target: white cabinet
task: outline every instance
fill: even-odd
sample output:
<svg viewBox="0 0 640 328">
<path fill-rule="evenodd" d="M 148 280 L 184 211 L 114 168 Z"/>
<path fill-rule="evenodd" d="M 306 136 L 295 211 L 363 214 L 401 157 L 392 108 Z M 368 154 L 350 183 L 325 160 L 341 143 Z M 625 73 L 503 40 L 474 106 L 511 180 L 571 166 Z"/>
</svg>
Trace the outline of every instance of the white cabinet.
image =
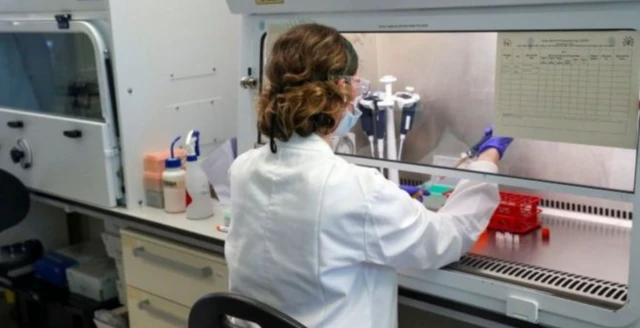
<svg viewBox="0 0 640 328">
<path fill-rule="evenodd" d="M 142 291 L 133 287 L 128 287 L 127 290 L 129 317 L 130 327 L 134 328 L 139 327 L 144 328 L 148 327 L 159 328 L 187 328 L 189 308 Z"/>
<path fill-rule="evenodd" d="M 224 260 L 220 257 L 211 253 L 129 230 L 122 230 L 121 234 L 125 279 L 127 286 L 128 304 L 132 328 L 143 327 L 179 327 L 176 317 L 180 317 L 182 309 L 188 314 L 189 310 L 198 299 L 209 293 L 228 291 L 228 273 Z M 157 320 L 164 320 L 164 324 L 158 324 Z"/>
</svg>

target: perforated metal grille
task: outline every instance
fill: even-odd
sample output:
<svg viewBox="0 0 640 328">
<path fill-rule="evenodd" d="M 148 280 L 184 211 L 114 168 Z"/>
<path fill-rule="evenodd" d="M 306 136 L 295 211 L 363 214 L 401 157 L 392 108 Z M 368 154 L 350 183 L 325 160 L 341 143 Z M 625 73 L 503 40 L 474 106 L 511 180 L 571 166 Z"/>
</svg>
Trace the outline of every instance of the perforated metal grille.
<svg viewBox="0 0 640 328">
<path fill-rule="evenodd" d="M 424 181 L 412 179 L 407 179 L 401 178 L 400 180 L 400 184 L 413 186 L 417 186 L 421 185 Z"/>
<path fill-rule="evenodd" d="M 479 255 L 470 254 L 463 257 L 460 262 L 450 266 L 450 269 L 471 273 L 546 291 L 562 297 L 573 299 L 613 308 L 621 308 L 627 300 L 627 285 L 587 277 L 503 260 Z"/>
<path fill-rule="evenodd" d="M 583 213 L 603 216 L 629 220 L 633 218 L 633 213 L 630 211 L 626 211 L 622 210 L 603 207 L 594 206 L 583 204 L 578 203 L 561 201 L 550 199 L 544 199 L 540 202 L 540 206 L 544 207 Z"/>
</svg>

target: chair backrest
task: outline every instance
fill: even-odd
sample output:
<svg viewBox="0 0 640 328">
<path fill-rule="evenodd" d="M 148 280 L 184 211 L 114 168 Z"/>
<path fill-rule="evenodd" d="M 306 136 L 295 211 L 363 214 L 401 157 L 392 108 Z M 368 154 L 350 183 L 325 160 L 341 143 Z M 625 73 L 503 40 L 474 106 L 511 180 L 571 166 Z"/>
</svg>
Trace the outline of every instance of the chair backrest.
<svg viewBox="0 0 640 328">
<path fill-rule="evenodd" d="M 307 328 L 292 318 L 271 307 L 252 299 L 239 295 L 231 293 L 214 293 L 205 296 L 198 300 L 192 308 L 189 315 L 188 324 L 188 328 L 227 328 L 236 327 L 227 319 L 227 315 L 242 320 L 252 322 L 258 325 L 262 328 Z"/>
<path fill-rule="evenodd" d="M 26 218 L 30 207 L 30 195 L 28 190 L 22 182 L 18 178 L 4 170 L 0 169 L 0 232 L 10 228 L 16 225 Z"/>
</svg>

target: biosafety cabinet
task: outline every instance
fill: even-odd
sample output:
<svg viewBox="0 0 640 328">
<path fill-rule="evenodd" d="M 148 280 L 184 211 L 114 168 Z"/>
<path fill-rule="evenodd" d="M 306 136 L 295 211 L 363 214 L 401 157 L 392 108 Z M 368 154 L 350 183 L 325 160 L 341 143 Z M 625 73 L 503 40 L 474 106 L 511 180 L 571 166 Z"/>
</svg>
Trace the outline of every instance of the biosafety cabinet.
<svg viewBox="0 0 640 328">
<path fill-rule="evenodd" d="M 102 1 L 82 2 L 54 2 L 22 1 L 3 5 L 0 20 L 0 167 L 17 176 L 34 190 L 93 204 L 113 207 L 123 194 L 123 184 L 120 160 L 110 45 L 110 33 L 106 19 L 106 3 Z"/>
<path fill-rule="evenodd" d="M 352 146 L 334 149 L 350 162 L 380 170 L 397 183 L 454 185 L 461 178 L 500 184 L 504 204 L 511 194 L 535 200 L 536 207 L 528 207 L 541 227 L 513 237 L 489 228 L 466 256 L 442 270 L 431 272 L 405 270 L 399 276 L 400 289 L 416 295 L 431 295 L 529 323 L 555 327 L 640 327 L 640 252 L 640 230 L 632 224 L 640 204 L 637 155 L 638 139 L 638 58 L 640 1 L 573 0 L 401 1 L 278 1 L 228 0 L 230 11 L 242 15 L 242 28 L 238 109 L 238 144 L 240 152 L 269 142 L 256 131 L 255 98 L 265 82 L 262 71 L 275 38 L 286 29 L 304 22 L 316 22 L 334 27 L 353 43 L 360 56 L 359 76 L 372 81 L 372 91 L 357 98 L 355 105 L 364 107 L 363 117 L 348 137 Z M 500 174 L 483 174 L 453 167 L 493 123 L 494 134 L 507 133 L 515 140 L 500 163 Z M 367 120 L 379 121 L 385 119 L 384 125 L 368 125 Z"/>
<path fill-rule="evenodd" d="M 142 160 L 145 153 L 168 149 L 171 141 L 178 135 L 184 136 L 191 129 L 201 130 L 201 144 L 204 150 L 234 135 L 236 84 L 223 81 L 224 77 L 237 75 L 237 19 L 227 11 L 225 4 L 207 0 L 195 0 L 186 5 L 180 1 L 168 0 L 159 7 L 154 1 L 54 0 L 5 1 L 0 7 L 0 167 L 17 176 L 36 192 L 66 200 L 103 207 L 125 206 L 130 208 L 144 206 L 144 198 Z"/>
</svg>

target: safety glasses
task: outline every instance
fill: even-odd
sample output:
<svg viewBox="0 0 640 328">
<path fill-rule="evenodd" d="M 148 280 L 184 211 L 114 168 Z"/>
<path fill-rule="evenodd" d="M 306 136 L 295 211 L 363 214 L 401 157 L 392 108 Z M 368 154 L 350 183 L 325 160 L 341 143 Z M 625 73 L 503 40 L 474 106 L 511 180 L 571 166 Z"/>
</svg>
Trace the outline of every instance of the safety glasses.
<svg viewBox="0 0 640 328">
<path fill-rule="evenodd" d="M 343 80 L 357 90 L 359 96 L 360 95 L 366 95 L 370 92 L 370 88 L 371 84 L 369 80 L 362 78 L 358 76 L 352 76 L 344 75 L 342 76 L 334 76 L 334 78 L 338 80 L 342 79 Z"/>
</svg>

